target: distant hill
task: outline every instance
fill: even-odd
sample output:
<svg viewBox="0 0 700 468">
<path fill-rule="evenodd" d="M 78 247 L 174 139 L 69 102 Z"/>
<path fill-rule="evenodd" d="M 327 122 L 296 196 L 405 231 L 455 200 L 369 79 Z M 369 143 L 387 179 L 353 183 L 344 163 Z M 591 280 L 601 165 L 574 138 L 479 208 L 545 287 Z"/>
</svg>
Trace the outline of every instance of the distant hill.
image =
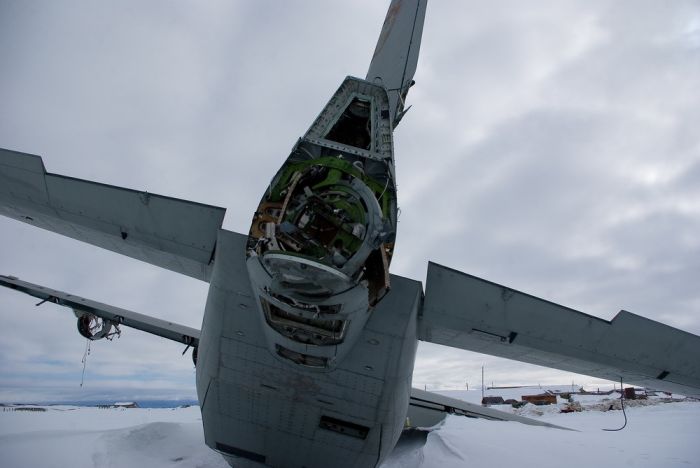
<svg viewBox="0 0 700 468">
<path fill-rule="evenodd" d="M 84 401 L 53 401 L 31 402 L 12 402 L 0 403 L 0 406 L 30 405 L 41 406 L 51 406 L 62 405 L 88 407 L 107 406 L 115 405 L 117 403 L 113 400 L 86 400 Z M 183 400 L 137 400 L 133 401 L 140 408 L 174 408 L 184 406 L 198 406 L 198 401 L 191 399 L 185 399 Z"/>
</svg>

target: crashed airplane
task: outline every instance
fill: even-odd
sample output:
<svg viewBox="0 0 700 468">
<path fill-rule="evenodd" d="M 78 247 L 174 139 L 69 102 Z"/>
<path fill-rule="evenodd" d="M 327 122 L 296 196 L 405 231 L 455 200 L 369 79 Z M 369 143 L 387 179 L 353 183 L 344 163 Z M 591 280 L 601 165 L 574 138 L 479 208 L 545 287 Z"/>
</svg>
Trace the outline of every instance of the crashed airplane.
<svg viewBox="0 0 700 468">
<path fill-rule="evenodd" d="M 410 387 L 418 339 L 555 368 L 700 397 L 700 337 L 624 311 L 609 322 L 434 263 L 429 263 L 426 284 L 390 273 L 397 231 L 397 197 L 392 134 L 407 110 L 406 101 L 416 68 L 426 6 L 426 0 L 392 0 L 366 78 L 346 77 L 262 193 L 247 234 L 236 233 L 221 228 L 226 209 L 48 173 L 40 156 L 0 149 L 0 214 L 210 283 L 201 331 L 6 276 L 0 276 L 1 285 L 74 310 L 79 333 L 90 340 L 107 339 L 126 325 L 193 347 L 196 381 L 206 445 L 222 454 L 232 466 L 319 467 L 376 467 L 390 454 L 407 423 L 435 422 L 449 413 L 498 420 L 516 420 L 530 424 L 542 424 Z"/>
</svg>

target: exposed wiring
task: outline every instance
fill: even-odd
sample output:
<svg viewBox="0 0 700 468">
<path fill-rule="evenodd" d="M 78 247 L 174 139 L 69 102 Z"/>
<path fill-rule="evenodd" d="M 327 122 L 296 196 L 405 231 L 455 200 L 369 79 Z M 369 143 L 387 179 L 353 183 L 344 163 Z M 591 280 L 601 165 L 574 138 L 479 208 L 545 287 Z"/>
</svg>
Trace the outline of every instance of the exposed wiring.
<svg viewBox="0 0 700 468">
<path fill-rule="evenodd" d="M 389 177 L 387 177 L 387 181 L 386 182 L 383 190 L 377 199 L 377 201 L 381 200 L 381 199 L 385 193 L 388 187 L 389 183 Z"/>
<path fill-rule="evenodd" d="M 620 389 L 621 395 L 620 397 L 621 407 L 623 413 L 624 419 L 624 423 L 620 428 L 614 429 L 603 429 L 604 431 L 608 431 L 612 432 L 616 431 L 620 431 L 626 427 L 627 423 L 627 418 L 624 403 L 624 391 L 623 387 L 622 378 L 620 380 L 621 385 Z"/>
</svg>

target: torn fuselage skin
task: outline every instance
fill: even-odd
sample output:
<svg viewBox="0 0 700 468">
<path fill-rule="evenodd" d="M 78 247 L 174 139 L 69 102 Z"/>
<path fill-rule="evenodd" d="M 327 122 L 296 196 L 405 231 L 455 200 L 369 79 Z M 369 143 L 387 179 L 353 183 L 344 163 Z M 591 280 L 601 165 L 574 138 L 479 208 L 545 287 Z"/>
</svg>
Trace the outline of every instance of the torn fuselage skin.
<svg viewBox="0 0 700 468">
<path fill-rule="evenodd" d="M 387 92 L 383 88 L 357 78 L 347 77 L 304 136 L 297 142 L 286 161 L 272 180 L 254 215 L 247 244 L 247 268 L 253 285 L 271 353 L 283 361 L 317 370 L 330 369 L 352 347 L 352 343 L 362 329 L 372 309 L 389 290 L 389 268 L 394 246 L 397 212 L 391 123 L 389 117 Z"/>
</svg>

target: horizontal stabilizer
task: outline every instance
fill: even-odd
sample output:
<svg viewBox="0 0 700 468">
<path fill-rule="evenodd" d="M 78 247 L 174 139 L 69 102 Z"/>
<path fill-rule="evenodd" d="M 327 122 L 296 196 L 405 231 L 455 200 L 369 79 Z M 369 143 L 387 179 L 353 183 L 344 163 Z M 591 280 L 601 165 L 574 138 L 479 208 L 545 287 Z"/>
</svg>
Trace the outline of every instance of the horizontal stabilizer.
<svg viewBox="0 0 700 468">
<path fill-rule="evenodd" d="M 14 277 L 0 275 L 0 285 L 19 291 L 48 302 L 71 308 L 75 311 L 87 312 L 115 324 L 127 326 L 133 328 L 194 347 L 198 346 L 200 334 L 199 330 L 149 316 L 87 299 L 20 280 Z"/>
<path fill-rule="evenodd" d="M 514 421 L 524 424 L 568 430 L 572 429 L 512 414 L 434 393 L 412 387 L 408 415 L 409 421 L 412 426 L 426 427 L 434 425 L 443 419 L 446 414 L 452 414 L 498 421 Z"/>
<path fill-rule="evenodd" d="M 226 209 L 183 200 L 47 173 L 40 156 L 0 149 L 0 214 L 137 259 L 208 282 L 217 235 Z"/>
<path fill-rule="evenodd" d="M 429 263 L 424 306 L 419 322 L 418 339 L 425 341 L 616 381 L 692 396 L 700 397 L 700 337 L 622 310 L 611 322 L 576 311 L 446 267 Z"/>
</svg>

